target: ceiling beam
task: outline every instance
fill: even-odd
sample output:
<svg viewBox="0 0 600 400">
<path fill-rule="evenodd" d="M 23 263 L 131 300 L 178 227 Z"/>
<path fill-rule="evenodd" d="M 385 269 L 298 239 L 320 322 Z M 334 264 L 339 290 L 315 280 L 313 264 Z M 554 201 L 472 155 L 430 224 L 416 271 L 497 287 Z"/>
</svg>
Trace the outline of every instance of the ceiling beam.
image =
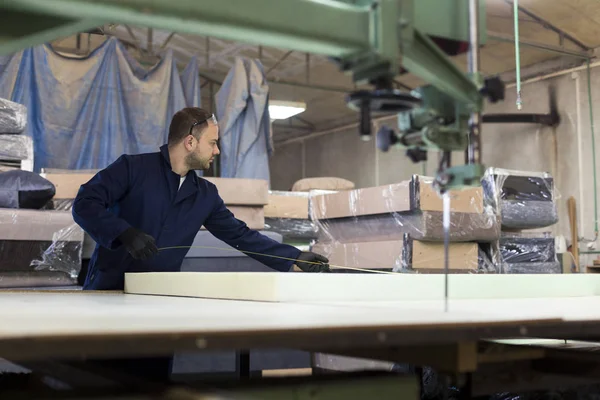
<svg viewBox="0 0 600 400">
<path fill-rule="evenodd" d="M 309 127 L 293 125 L 292 119 L 289 119 L 287 124 L 282 122 L 276 123 L 274 122 L 272 125 L 277 128 L 285 129 L 289 129 L 307 132 L 308 133 L 312 132 L 314 129 Z"/>
<path fill-rule="evenodd" d="M 519 44 L 523 46 L 534 48 L 562 55 L 565 55 L 577 58 L 584 59 L 589 59 L 593 57 L 593 54 L 590 52 L 583 52 L 574 50 L 570 50 L 563 47 L 549 45 L 544 43 L 530 41 L 519 38 Z M 504 42 L 514 43 L 515 39 L 514 36 L 504 34 L 495 32 L 488 32 L 487 37 L 493 40 Z"/>
<path fill-rule="evenodd" d="M 135 47 L 138 51 L 141 55 L 142 53 L 142 46 L 140 41 L 135 35 L 133 31 L 130 26 L 126 25 L 124 25 L 129 35 L 133 41 Z"/>
<path fill-rule="evenodd" d="M 175 35 L 176 34 L 175 32 L 171 32 L 164 42 L 161 44 L 160 49 L 161 50 L 165 50 L 167 46 L 171 40 Z"/>
<path fill-rule="evenodd" d="M 153 52 L 153 28 L 149 27 L 147 31 L 147 50 L 149 54 L 152 54 Z"/>
<path fill-rule="evenodd" d="M 312 123 L 301 117 L 295 116 L 291 118 L 297 120 L 303 124 L 307 127 L 313 130 L 316 129 L 316 126 Z"/>
<path fill-rule="evenodd" d="M 276 68 L 286 59 L 294 52 L 292 51 L 291 50 L 286 53 L 274 64 L 267 70 L 266 75 L 267 75 L 270 73 Z"/>
<path fill-rule="evenodd" d="M 526 9 L 521 6 L 518 6 L 518 10 L 524 14 L 528 16 L 534 20 L 539 23 L 547 29 L 549 29 L 553 31 L 559 35 L 559 37 L 567 39 L 581 49 L 585 51 L 591 50 L 590 46 L 587 46 L 577 39 L 563 30 L 546 20 L 538 16 L 532 12 Z M 505 0 L 509 5 L 514 6 L 514 0 Z"/>
<path fill-rule="evenodd" d="M 281 85 L 299 87 L 309 89 L 342 93 L 350 93 L 354 91 L 354 87 L 345 87 L 324 85 L 308 84 L 300 82 L 280 80 L 281 79 L 267 77 L 267 81 L 269 85 Z M 202 72 L 199 73 L 200 77 L 219 85 L 222 83 L 223 79 L 219 79 L 218 77 Z"/>
</svg>

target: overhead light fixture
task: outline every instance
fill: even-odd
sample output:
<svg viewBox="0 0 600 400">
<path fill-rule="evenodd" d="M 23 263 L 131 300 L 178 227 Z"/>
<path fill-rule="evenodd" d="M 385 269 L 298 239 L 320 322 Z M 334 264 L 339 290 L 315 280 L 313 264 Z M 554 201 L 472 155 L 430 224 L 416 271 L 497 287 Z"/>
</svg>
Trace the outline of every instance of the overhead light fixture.
<svg viewBox="0 0 600 400">
<path fill-rule="evenodd" d="M 292 117 L 305 111 L 306 109 L 306 104 L 302 102 L 280 101 L 269 101 L 269 112 L 271 120 L 276 120 L 287 119 Z"/>
</svg>

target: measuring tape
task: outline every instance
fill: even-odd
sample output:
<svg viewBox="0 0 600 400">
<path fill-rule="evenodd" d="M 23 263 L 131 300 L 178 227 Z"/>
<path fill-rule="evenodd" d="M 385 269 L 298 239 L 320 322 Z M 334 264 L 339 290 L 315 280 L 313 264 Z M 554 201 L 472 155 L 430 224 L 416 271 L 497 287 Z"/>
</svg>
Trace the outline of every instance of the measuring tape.
<svg viewBox="0 0 600 400">
<path fill-rule="evenodd" d="M 172 246 L 170 247 L 165 247 L 157 249 L 160 251 L 175 249 L 189 249 L 193 248 L 212 249 L 227 251 L 240 252 L 242 253 L 275 258 L 291 261 L 297 262 L 297 260 L 291 258 L 261 253 L 241 250 L 231 248 L 227 248 L 211 246 Z M 366 269 L 344 266 L 328 264 L 330 268 L 337 269 L 344 269 L 351 270 L 374 273 L 387 274 L 395 274 L 395 272 L 382 271 L 376 270 Z M 320 265 L 324 264 L 320 262 L 302 261 L 301 262 L 309 264 Z"/>
</svg>

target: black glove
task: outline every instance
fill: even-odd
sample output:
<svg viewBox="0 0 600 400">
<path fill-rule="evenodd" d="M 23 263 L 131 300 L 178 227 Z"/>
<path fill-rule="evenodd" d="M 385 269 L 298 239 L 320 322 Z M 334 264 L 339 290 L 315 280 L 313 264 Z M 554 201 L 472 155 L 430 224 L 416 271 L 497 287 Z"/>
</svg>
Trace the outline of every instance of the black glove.
<svg viewBox="0 0 600 400">
<path fill-rule="evenodd" d="M 119 239 L 134 259 L 139 260 L 146 260 L 154 256 L 158 253 L 158 249 L 156 245 L 153 237 L 145 233 L 134 228 L 129 228 L 119 236 Z"/>
<path fill-rule="evenodd" d="M 302 252 L 298 258 L 295 263 L 303 272 L 330 272 L 329 261 L 326 257 L 315 253 L 309 252 Z"/>
</svg>

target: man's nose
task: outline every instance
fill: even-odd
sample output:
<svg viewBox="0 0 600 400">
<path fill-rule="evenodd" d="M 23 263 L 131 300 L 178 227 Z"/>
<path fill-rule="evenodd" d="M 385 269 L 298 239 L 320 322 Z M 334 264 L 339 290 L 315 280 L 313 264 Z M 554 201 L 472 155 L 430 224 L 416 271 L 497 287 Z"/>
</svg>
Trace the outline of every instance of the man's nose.
<svg viewBox="0 0 600 400">
<path fill-rule="evenodd" d="M 218 155 L 220 154 L 220 150 L 219 150 L 218 146 L 215 146 L 215 148 L 213 152 L 214 155 Z"/>
</svg>

